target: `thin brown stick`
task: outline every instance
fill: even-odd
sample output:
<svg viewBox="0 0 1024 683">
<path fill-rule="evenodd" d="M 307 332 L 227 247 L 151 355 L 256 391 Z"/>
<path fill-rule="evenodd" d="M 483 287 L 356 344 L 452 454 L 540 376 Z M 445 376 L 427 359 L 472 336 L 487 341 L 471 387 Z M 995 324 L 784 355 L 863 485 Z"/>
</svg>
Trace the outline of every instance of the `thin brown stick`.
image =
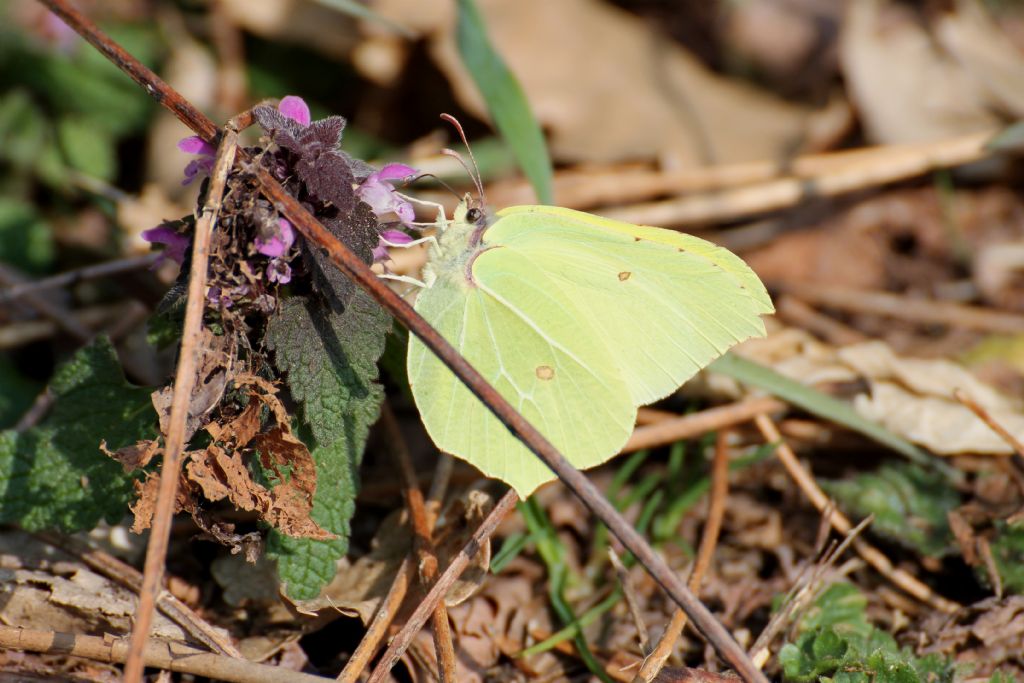
<svg viewBox="0 0 1024 683">
<path fill-rule="evenodd" d="M 216 100 L 221 111 L 226 112 L 238 111 L 245 106 L 247 98 L 247 83 L 244 40 L 241 29 L 233 22 L 223 0 L 216 0 L 210 4 L 209 20 L 210 34 L 213 46 L 219 58 L 217 71 Z"/>
<path fill-rule="evenodd" d="M 40 296 L 30 290 L 25 292 L 21 296 L 25 303 L 39 313 L 53 322 L 59 327 L 82 342 L 88 342 L 94 334 L 90 329 L 80 322 L 66 309 Z M 30 283 L 10 268 L 0 264 L 0 284 L 7 288 L 13 288 L 25 285 Z"/>
<path fill-rule="evenodd" d="M 823 314 L 792 295 L 783 295 L 776 300 L 776 310 L 779 317 L 790 325 L 806 330 L 835 345 L 841 346 L 863 342 L 869 337 L 835 319 Z"/>
<path fill-rule="evenodd" d="M 718 431 L 711 471 L 711 485 L 709 495 L 707 517 L 697 554 L 688 582 L 690 589 L 697 595 L 703 578 L 709 568 L 720 533 L 728 496 L 728 485 L 729 463 L 727 444 L 728 429 Z M 670 655 L 687 622 L 686 613 L 677 608 L 674 612 L 655 648 L 646 658 L 632 683 L 649 683 L 656 678 Z"/>
<path fill-rule="evenodd" d="M 211 234 L 218 216 L 229 172 L 234 162 L 237 146 L 237 133 L 228 127 L 218 149 L 205 206 L 196 226 L 193 240 L 192 257 L 179 359 L 177 364 L 160 478 L 157 501 L 144 566 L 143 582 L 132 630 L 131 646 L 124 673 L 126 683 L 141 682 L 144 666 L 144 652 L 151 625 L 155 601 L 161 585 L 180 473 L 180 462 L 185 443 L 185 426 L 192 395 L 196 383 L 197 347 L 206 299 L 206 283 Z"/>
<path fill-rule="evenodd" d="M 414 564 L 408 555 L 402 562 L 389 590 L 381 602 L 364 636 L 336 680 L 340 683 L 356 683 L 376 653 L 399 609 L 408 591 L 414 571 Z"/>
<path fill-rule="evenodd" d="M 437 604 L 441 602 L 454 582 L 468 566 L 485 542 L 491 537 L 498 526 L 514 508 L 519 499 L 514 490 L 508 490 L 486 517 L 472 536 L 442 574 L 399 632 L 392 640 L 389 646 L 369 678 L 368 683 L 381 683 L 404 653 L 414 637 L 433 612 Z"/>
<path fill-rule="evenodd" d="M 62 329 L 60 324 L 50 319 L 30 320 L 13 323 L 0 327 L 0 350 L 10 349 L 54 336 Z M 120 318 L 126 309 L 123 303 L 84 307 L 66 313 L 71 317 L 83 328 L 89 330 L 90 338 L 94 335 L 93 329 L 106 324 L 115 319 Z"/>
<path fill-rule="evenodd" d="M 143 579 L 142 573 L 108 553 L 90 546 L 75 537 L 43 532 L 36 535 L 52 546 L 77 557 L 86 565 L 98 573 L 137 592 L 141 590 Z M 166 590 L 161 590 L 157 600 L 157 606 L 164 615 L 183 628 L 192 638 L 206 646 L 215 653 L 234 658 L 242 658 L 241 654 L 235 647 L 229 636 L 222 630 L 214 627 Z"/>
<path fill-rule="evenodd" d="M 642 652 L 648 652 L 650 642 L 648 630 L 644 622 L 634 586 L 627 569 L 624 565 L 613 547 L 609 545 L 607 549 L 609 559 L 618 579 L 630 613 L 637 630 L 640 647 Z"/>
<path fill-rule="evenodd" d="M 764 396 L 744 399 L 734 403 L 707 409 L 693 414 L 662 420 L 636 428 L 621 452 L 630 452 L 663 445 L 690 438 L 752 420 L 757 414 L 777 412 L 786 409 L 786 404 L 776 398 Z"/>
<path fill-rule="evenodd" d="M 382 407 L 380 420 L 390 438 L 390 444 L 406 483 L 405 497 L 410 516 L 419 563 L 419 574 L 424 587 L 435 581 L 438 571 L 438 560 L 433 546 L 432 535 L 433 524 L 429 517 L 422 492 L 419 487 L 415 471 L 397 421 L 389 405 L 385 402 Z M 443 600 L 438 602 L 433 611 L 433 629 L 435 650 L 438 661 L 440 680 L 444 683 L 454 683 L 456 661 L 451 631 L 446 607 Z"/>
<path fill-rule="evenodd" d="M 783 284 L 773 283 L 785 292 L 790 293 L 809 303 L 853 312 L 873 314 L 923 324 L 937 324 L 958 328 L 987 332 L 1012 334 L 1024 332 L 1024 316 L 1018 314 L 981 307 L 949 302 L 912 298 L 891 293 L 817 284 L 787 283 Z"/>
<path fill-rule="evenodd" d="M 85 281 L 102 278 L 146 268 L 154 264 L 161 254 L 153 253 L 140 256 L 134 256 L 83 267 L 38 280 L 23 282 L 6 286 L 0 293 L 0 305 L 6 304 L 31 293 L 37 293 L 57 288 L 66 287 Z"/>
<path fill-rule="evenodd" d="M 791 620 L 796 612 L 809 602 L 817 592 L 827 572 L 850 546 L 874 520 L 872 515 L 863 520 L 847 534 L 841 543 L 835 543 L 819 552 L 819 560 L 801 574 L 787 593 L 781 609 L 776 612 L 760 634 L 750 649 L 751 658 L 761 666 L 770 658 L 769 645 Z M 861 559 L 853 559 L 842 566 L 836 573 L 843 576 L 864 565 Z M 831 509 L 827 509 L 826 514 L 831 515 Z"/>
<path fill-rule="evenodd" d="M 861 538 L 857 538 L 853 543 L 854 547 L 864 560 L 892 583 L 920 601 L 943 612 L 950 613 L 960 609 L 960 605 L 934 593 L 930 588 L 907 571 L 894 567 L 886 556 Z M 779 433 L 773 421 L 765 415 L 760 415 L 755 418 L 755 422 L 766 441 L 776 445 L 775 453 L 793 480 L 819 511 L 825 511 L 829 504 L 829 499 L 802 465 Z M 834 508 L 829 517 L 829 522 L 838 533 L 847 534 L 852 530 L 853 526 L 845 516 Z"/>
<path fill-rule="evenodd" d="M 792 190 L 800 183 L 807 187 L 808 194 L 824 178 L 827 190 L 855 191 L 920 175 L 936 169 L 969 163 L 989 155 L 984 146 L 988 134 L 973 133 L 966 136 L 923 143 L 868 147 L 802 156 L 782 161 L 752 161 L 674 170 L 629 169 L 617 164 L 604 168 L 570 169 L 557 172 L 554 178 L 554 193 L 561 205 L 578 209 L 622 205 L 628 202 L 643 202 L 659 196 L 678 195 L 679 199 L 653 204 L 669 221 L 702 223 L 715 216 L 711 198 L 733 190 L 721 203 L 728 209 L 734 205 L 730 198 L 743 199 L 744 212 L 763 211 L 766 204 L 772 208 L 784 208 L 778 203 L 784 200 L 795 202 L 803 195 Z M 491 202 L 500 207 L 534 202 L 533 190 L 526 181 L 497 182 L 487 190 Z M 450 158 L 439 155 L 417 163 L 424 172 L 450 175 L 457 170 Z M 646 212 L 647 204 L 639 204 L 640 209 L 621 209 L 629 221 L 663 226 L 657 216 Z M 844 188 L 838 188 L 835 180 L 845 176 Z M 749 191 L 741 194 L 739 187 Z"/>
<path fill-rule="evenodd" d="M 972 162 L 991 155 L 986 146 L 994 131 L 985 131 L 957 138 L 903 147 L 890 147 L 861 152 L 861 159 L 846 159 L 805 177 L 789 177 L 721 191 L 710 190 L 705 193 L 619 207 L 600 211 L 601 215 L 633 223 L 664 226 L 678 226 L 734 219 L 755 214 L 787 208 L 809 199 L 832 197 L 916 176 L 938 168 L 945 168 Z"/>
<path fill-rule="evenodd" d="M 453 373 L 505 426 L 510 432 L 542 460 L 556 475 L 612 532 L 646 569 L 651 576 L 689 615 L 695 626 L 724 661 L 734 668 L 747 683 L 768 683 L 766 679 L 727 630 L 693 594 L 650 545 L 604 497 L 592 482 L 568 462 L 564 456 L 472 367 L 455 349 L 398 294 L 381 282 L 371 268 L 342 243 L 277 182 L 267 170 L 257 165 L 254 169 L 262 192 L 315 249 L 321 249 L 340 270 L 421 340 Z M 117 45 L 69 4 L 68 0 L 38 0 L 92 44 L 209 143 L 220 137 L 217 127 L 152 72 Z M 249 160 L 249 156 L 240 150 L 239 159 Z"/>
<path fill-rule="evenodd" d="M 1000 423 L 982 406 L 961 389 L 957 388 L 953 393 L 954 397 L 961 403 L 973 412 L 1010 446 L 1013 450 L 1010 463 L 1005 462 L 1003 458 L 997 458 L 998 465 L 1006 474 L 1012 478 L 1019 489 L 1024 492 L 1024 449 L 1024 444 Z"/>
<path fill-rule="evenodd" d="M 187 673 L 216 680 L 244 683 L 323 683 L 323 678 L 289 670 L 207 652 L 183 643 L 147 639 L 143 653 L 143 663 L 147 666 L 168 671 Z M 129 644 L 125 639 L 26 629 L 0 625 L 0 648 L 72 656 L 109 663 L 123 663 L 128 659 Z"/>
</svg>

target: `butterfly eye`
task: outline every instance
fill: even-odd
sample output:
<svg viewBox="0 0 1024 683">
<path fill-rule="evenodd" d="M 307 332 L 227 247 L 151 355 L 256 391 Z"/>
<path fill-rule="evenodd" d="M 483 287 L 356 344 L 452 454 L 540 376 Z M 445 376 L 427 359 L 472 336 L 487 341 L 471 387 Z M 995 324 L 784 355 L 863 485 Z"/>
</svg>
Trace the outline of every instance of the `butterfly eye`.
<svg viewBox="0 0 1024 683">
<path fill-rule="evenodd" d="M 469 209 L 466 214 L 466 219 L 468 223 L 473 224 L 477 224 L 485 218 L 485 215 L 482 209 L 474 207 Z"/>
</svg>

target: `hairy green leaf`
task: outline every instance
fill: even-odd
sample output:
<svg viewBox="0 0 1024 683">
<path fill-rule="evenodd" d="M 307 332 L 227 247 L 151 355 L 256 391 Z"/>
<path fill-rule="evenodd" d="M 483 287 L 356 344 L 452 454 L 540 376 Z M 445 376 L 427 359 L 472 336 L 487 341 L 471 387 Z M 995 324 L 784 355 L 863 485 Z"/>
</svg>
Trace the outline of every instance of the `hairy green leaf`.
<svg viewBox="0 0 1024 683">
<path fill-rule="evenodd" d="M 553 204 L 552 166 L 543 133 L 532 113 L 522 88 L 493 46 L 487 34 L 485 25 L 473 0 L 458 0 L 458 13 L 456 36 L 459 52 L 472 78 L 483 96 L 498 131 L 516 156 L 520 166 L 533 187 L 540 203 Z"/>
<path fill-rule="evenodd" d="M 784 645 L 779 654 L 785 680 L 800 683 L 945 683 L 953 680 L 953 667 L 948 661 L 934 654 L 919 659 L 907 648 L 900 649 L 891 635 L 872 626 L 866 618 L 867 601 L 857 588 L 847 583 L 838 583 L 831 586 L 821 594 L 798 624 L 796 641 Z"/>
<path fill-rule="evenodd" d="M 991 551 L 1005 591 L 1019 594 L 1024 593 L 1024 524 L 1017 523 L 1012 525 L 1000 520 L 995 523 L 996 536 L 991 540 Z M 985 569 L 978 567 L 977 573 L 982 582 L 989 583 L 990 577 Z"/>
<path fill-rule="evenodd" d="M 21 270 L 35 274 L 46 272 L 53 260 L 54 252 L 52 232 L 30 203 L 14 199 L 0 198 L 0 262 L 5 262 L 15 265 Z"/>
<path fill-rule="evenodd" d="M 37 426 L 25 432 L 6 431 L 0 434 L 0 522 L 17 522 L 29 530 L 56 528 L 68 531 L 93 528 L 102 518 L 114 522 L 125 514 L 132 494 L 131 476 L 100 450 L 100 442 L 105 440 L 109 448 L 114 449 L 154 436 L 156 417 L 149 398 L 150 391 L 125 382 L 115 350 L 106 338 L 101 338 L 79 351 L 55 373 L 49 388 L 55 401 L 49 415 Z"/>
<path fill-rule="evenodd" d="M 871 529 L 891 540 L 916 550 L 925 555 L 940 557 L 954 550 L 947 514 L 960 504 L 960 497 L 955 488 L 942 476 L 907 463 L 882 466 L 875 472 L 862 474 L 850 479 L 823 482 L 823 488 L 837 499 L 841 507 L 854 517 L 865 517 L 871 514 L 876 515 Z"/>
<path fill-rule="evenodd" d="M 287 374 L 287 383 L 293 397 L 302 403 L 305 426 L 311 434 L 309 445 L 317 465 L 317 483 L 312 519 L 339 537 L 327 542 L 290 538 L 272 531 L 268 543 L 268 554 L 277 560 L 279 575 L 290 596 L 299 599 L 310 599 L 317 596 L 322 586 L 333 578 L 337 560 L 347 552 L 350 520 L 354 507 L 358 469 L 370 427 L 377 418 L 384 391 L 377 382 L 377 360 L 383 352 L 390 319 L 378 305 L 359 290 L 341 313 L 302 297 L 287 298 L 267 329 L 266 342 L 274 352 L 277 369 Z"/>
</svg>

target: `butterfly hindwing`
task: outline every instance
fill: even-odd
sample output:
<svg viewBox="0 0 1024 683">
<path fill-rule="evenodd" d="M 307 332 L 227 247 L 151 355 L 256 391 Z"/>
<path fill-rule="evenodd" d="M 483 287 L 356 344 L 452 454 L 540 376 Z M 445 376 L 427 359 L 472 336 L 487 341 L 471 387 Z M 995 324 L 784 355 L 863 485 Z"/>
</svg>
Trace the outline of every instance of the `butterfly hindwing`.
<svg viewBox="0 0 1024 683">
<path fill-rule="evenodd" d="M 528 260 L 513 253 L 483 252 L 473 266 L 474 286 L 443 278 L 419 294 L 416 307 L 515 408 L 578 467 L 590 467 L 605 461 L 621 448 L 632 428 L 636 410 L 624 381 L 603 346 L 592 342 L 596 333 L 576 309 L 575 303 Z M 409 379 L 425 426 L 439 448 L 465 458 L 487 474 L 508 482 L 523 496 L 554 476 L 546 466 L 523 446 L 419 341 L 411 338 L 408 359 Z"/>
</svg>

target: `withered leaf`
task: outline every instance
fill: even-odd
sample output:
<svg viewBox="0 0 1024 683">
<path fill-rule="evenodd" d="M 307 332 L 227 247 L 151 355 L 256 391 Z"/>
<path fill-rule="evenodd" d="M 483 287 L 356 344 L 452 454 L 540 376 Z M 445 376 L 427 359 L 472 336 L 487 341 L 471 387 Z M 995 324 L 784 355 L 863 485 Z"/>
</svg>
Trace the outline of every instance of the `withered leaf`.
<svg viewBox="0 0 1024 683">
<path fill-rule="evenodd" d="M 290 420 L 286 410 L 276 396 L 276 387 L 268 381 L 248 373 L 239 373 L 234 379 L 236 388 L 246 393 L 248 401 L 243 409 L 232 418 L 211 422 L 206 428 L 213 441 L 204 449 L 187 453 L 175 511 L 185 510 L 216 539 L 236 537 L 207 517 L 202 501 L 215 502 L 228 499 L 238 509 L 254 512 L 264 521 L 288 535 L 324 540 L 335 537 L 309 518 L 316 487 L 316 468 L 308 449 L 290 432 Z M 150 525 L 156 502 L 158 477 L 150 474 L 145 481 L 136 484 L 138 499 L 132 508 L 135 515 L 134 531 L 141 531 Z M 273 473 L 274 483 L 268 488 L 255 480 L 249 466 L 250 458 L 257 454 L 264 470 Z M 261 417 L 265 411 L 269 415 L 268 424 L 263 424 Z"/>
<path fill-rule="evenodd" d="M 126 473 L 146 466 L 150 461 L 161 449 L 157 440 L 147 440 L 139 441 L 133 445 L 123 447 L 113 452 L 108 449 L 106 440 L 100 442 L 100 449 L 108 456 L 122 464 Z"/>
</svg>

